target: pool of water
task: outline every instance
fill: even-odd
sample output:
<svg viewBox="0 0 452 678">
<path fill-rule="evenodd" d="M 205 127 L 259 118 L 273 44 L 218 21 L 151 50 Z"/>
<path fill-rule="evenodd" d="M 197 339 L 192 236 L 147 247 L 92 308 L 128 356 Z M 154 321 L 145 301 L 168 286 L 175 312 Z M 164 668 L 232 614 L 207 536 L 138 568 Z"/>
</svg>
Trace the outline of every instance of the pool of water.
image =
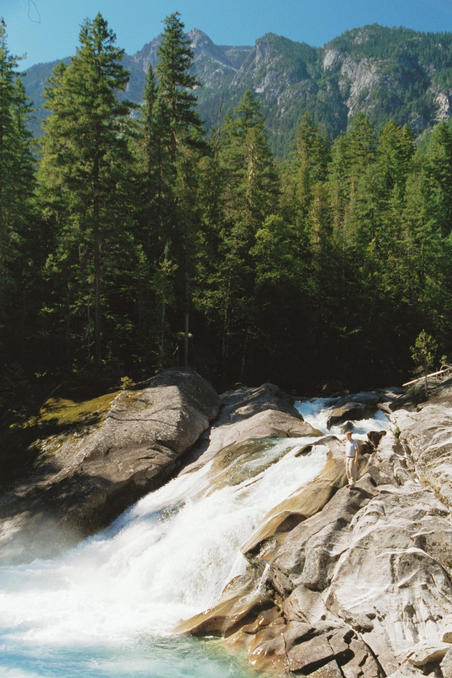
<svg viewBox="0 0 452 678">
<path fill-rule="evenodd" d="M 52 646 L 28 645 L 12 643 L 4 636 L 0 636 L 0 678 L 217 678 L 221 677 L 242 678 L 256 678 L 257 674 L 251 671 L 240 658 L 227 654 L 217 641 L 204 641 L 188 638 L 162 638 L 144 637 L 132 644 L 116 644 L 112 646 L 68 646 L 62 645 Z"/>
</svg>

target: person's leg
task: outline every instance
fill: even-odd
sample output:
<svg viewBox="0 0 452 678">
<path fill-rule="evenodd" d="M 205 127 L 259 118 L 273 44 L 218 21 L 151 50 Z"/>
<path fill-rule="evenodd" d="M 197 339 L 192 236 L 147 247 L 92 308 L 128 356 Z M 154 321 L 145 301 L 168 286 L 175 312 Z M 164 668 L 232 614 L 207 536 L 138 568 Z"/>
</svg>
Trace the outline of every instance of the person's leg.
<svg viewBox="0 0 452 678">
<path fill-rule="evenodd" d="M 354 483 L 354 458 L 352 457 L 347 457 L 346 460 L 346 474 L 348 482 L 348 483 L 351 487 Z"/>
</svg>

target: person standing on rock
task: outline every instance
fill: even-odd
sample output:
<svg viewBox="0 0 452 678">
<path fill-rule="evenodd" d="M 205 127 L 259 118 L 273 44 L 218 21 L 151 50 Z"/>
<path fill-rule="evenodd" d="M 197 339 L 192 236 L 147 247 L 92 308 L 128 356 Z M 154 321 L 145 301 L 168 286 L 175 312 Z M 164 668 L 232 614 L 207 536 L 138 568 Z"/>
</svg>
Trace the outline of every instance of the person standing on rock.
<svg viewBox="0 0 452 678">
<path fill-rule="evenodd" d="M 346 475 L 348 480 L 348 484 L 350 487 L 354 487 L 355 477 L 355 467 L 358 462 L 359 451 L 358 444 L 355 440 L 352 439 L 352 435 L 351 431 L 346 431 L 345 455 Z"/>
</svg>

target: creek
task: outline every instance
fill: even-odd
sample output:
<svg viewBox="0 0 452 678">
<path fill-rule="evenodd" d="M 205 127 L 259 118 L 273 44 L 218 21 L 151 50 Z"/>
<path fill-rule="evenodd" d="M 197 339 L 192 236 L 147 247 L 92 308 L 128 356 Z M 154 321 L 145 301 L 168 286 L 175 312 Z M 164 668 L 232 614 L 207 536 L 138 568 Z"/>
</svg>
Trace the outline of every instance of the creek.
<svg viewBox="0 0 452 678">
<path fill-rule="evenodd" d="M 173 631 L 176 623 L 210 607 L 217 602 L 224 587 L 233 577 L 244 572 L 246 561 L 239 548 L 253 533 L 269 510 L 318 474 L 325 462 L 327 448 L 318 444 L 309 455 L 296 457 L 297 450 L 317 439 L 305 437 L 257 441 L 212 461 L 195 471 L 183 473 L 158 490 L 149 494 L 125 512 L 106 530 L 88 539 L 56 558 L 0 568 L 0 677 L 5 678 L 208 678 L 219 675 L 243 678 L 252 675 L 242 660 L 225 653 L 218 641 L 208 641 L 176 636 Z M 335 402 L 317 399 L 297 402 L 297 407 L 308 422 L 325 434 L 328 409 Z M 381 412 L 373 419 L 357 422 L 354 436 L 365 439 L 367 431 L 389 428 L 389 422 Z"/>
</svg>

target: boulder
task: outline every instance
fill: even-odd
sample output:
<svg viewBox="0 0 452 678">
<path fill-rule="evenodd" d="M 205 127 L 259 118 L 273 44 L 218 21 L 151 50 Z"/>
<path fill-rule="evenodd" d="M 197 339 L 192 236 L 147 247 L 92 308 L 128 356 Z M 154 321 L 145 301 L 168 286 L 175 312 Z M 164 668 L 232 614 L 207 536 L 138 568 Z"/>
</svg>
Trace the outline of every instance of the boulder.
<svg viewBox="0 0 452 678">
<path fill-rule="evenodd" d="M 366 419 L 372 416 L 376 409 L 376 401 L 372 399 L 370 402 L 362 402 L 353 400 L 337 406 L 331 409 L 327 421 L 327 427 L 330 428 L 335 425 L 344 424 L 350 420 L 359 420 Z"/>
<path fill-rule="evenodd" d="M 252 416 L 248 419 L 240 420 L 227 424 L 217 425 L 211 433 L 211 444 L 208 451 L 213 454 L 232 444 L 252 439 L 290 437 L 318 436 L 320 432 L 308 423 L 293 415 L 273 409 L 267 409 Z"/>
<path fill-rule="evenodd" d="M 444 678 L 452 678 L 452 646 L 447 652 L 440 664 L 440 667 Z"/>
<path fill-rule="evenodd" d="M 392 420 L 400 433 L 399 439 L 407 454 L 411 459 L 419 481 L 432 487 L 443 499 L 447 505 L 452 506 L 452 392 L 450 397 L 445 395 L 436 402 L 428 403 L 415 413 L 402 409 L 396 411 L 392 416 Z"/>
<path fill-rule="evenodd" d="M 416 546 L 416 535 L 428 530 L 433 522 L 442 535 L 441 544 L 451 544 L 448 511 L 435 497 L 413 484 L 397 488 L 387 485 L 355 515 L 349 546 L 339 558 L 330 583 L 326 604 L 329 611 L 344 620 L 360 633 L 363 640 L 371 646 L 387 674 L 395 671 L 413 649 L 413 641 L 438 645 L 441 637 L 444 616 L 450 613 L 452 605 L 452 589 L 449 577 L 437 558 L 439 554 L 434 550 L 430 553 Z"/>
<path fill-rule="evenodd" d="M 368 437 L 366 457 L 361 457 L 357 482 L 353 488 L 344 487 L 345 478 L 342 445 L 332 435 L 300 445 L 299 455 L 308 454 L 319 443 L 330 450 L 324 469 L 316 478 L 269 511 L 242 550 L 248 561 L 248 588 L 240 598 L 249 600 L 243 620 L 235 624 L 227 642 L 247 652 L 252 665 L 258 669 L 321 677 L 362 678 L 418 678 L 423 675 L 449 676 L 450 656 L 450 622 L 452 611 L 452 534 L 450 522 L 450 504 L 447 499 L 450 457 L 449 403 L 434 401 L 415 413 L 399 410 L 391 416 L 393 430 L 385 433 L 373 432 Z M 265 610 L 260 609 L 250 592 L 262 595 L 262 572 L 265 576 Z M 365 408 L 375 406 L 375 399 L 360 402 L 358 409 L 365 417 L 370 414 Z M 349 420 L 350 407 L 343 403 L 344 411 L 335 414 Z"/>
<path fill-rule="evenodd" d="M 222 409 L 221 414 L 217 423 L 221 425 L 225 423 L 233 423 L 247 419 L 260 412 L 271 409 L 288 414 L 302 420 L 301 416 L 295 407 L 293 398 L 279 388 L 277 385 L 267 382 L 258 387 L 253 388 L 242 386 L 226 392 L 220 396 Z"/>
<path fill-rule="evenodd" d="M 257 388 L 240 387 L 232 391 L 228 391 L 220 396 L 221 404 L 220 414 L 208 434 L 193 451 L 191 458 L 191 463 L 186 466 L 184 472 L 190 472 L 205 464 L 214 458 L 223 450 L 250 440 L 287 437 L 315 437 L 322 434 L 306 422 L 293 404 L 293 399 L 286 394 L 273 384 L 267 383 Z"/>
<path fill-rule="evenodd" d="M 193 635 L 215 635 L 227 637 L 233 633 L 241 622 L 242 631 L 247 624 L 247 633 L 255 633 L 262 624 L 257 618 L 263 610 L 274 608 L 273 602 L 263 586 L 256 587 L 252 572 L 246 575 L 239 577 L 224 590 L 219 602 L 211 608 L 186 620 L 181 621 L 174 629 L 176 633 L 189 633 Z M 254 626 L 251 630 L 248 625 L 254 621 Z"/>
<path fill-rule="evenodd" d="M 288 664 L 289 670 L 296 672 L 301 671 L 304 675 L 310 674 L 333 661 L 335 654 L 325 635 L 317 635 L 310 639 L 295 645 L 288 651 Z"/>
<path fill-rule="evenodd" d="M 345 480 L 344 463 L 330 457 L 321 473 L 305 487 L 295 492 L 269 512 L 264 518 L 259 528 L 242 546 L 242 552 L 249 558 L 255 553 L 269 540 L 279 547 L 298 524 L 315 514 L 327 503 L 338 487 L 344 484 Z"/>
<path fill-rule="evenodd" d="M 448 643 L 452 644 L 452 616 L 445 618 L 442 636 L 442 641 Z"/>
<path fill-rule="evenodd" d="M 368 488 L 364 488 L 358 483 L 352 492 L 348 487 L 340 489 L 319 509 L 285 535 L 284 542 L 280 543 L 272 561 L 273 566 L 283 571 L 290 579 L 295 587 L 301 584 L 306 588 L 319 591 L 325 589 L 331 576 L 336 562 L 347 544 L 348 538 L 348 528 L 351 521 L 360 507 L 368 503 L 372 495 Z M 345 480 L 342 464 L 340 482 L 344 484 Z M 311 488 L 311 484 L 305 488 L 306 494 Z M 325 477 L 324 471 L 319 479 Z M 316 495 L 320 494 L 317 488 Z"/>
<path fill-rule="evenodd" d="M 119 391 L 105 411 L 82 428 L 75 426 L 35 443 L 38 450 L 37 462 L 32 476 L 3 497 L 0 506 L 0 540 L 2 561 L 19 561 L 41 556 L 48 556 L 106 526 L 126 508 L 149 491 L 162 485 L 176 470 L 182 455 L 194 445 L 219 410 L 219 398 L 210 385 L 194 371 L 172 369 L 159 374 L 141 389 Z"/>
<path fill-rule="evenodd" d="M 296 674 L 315 676 L 319 678 L 337 677 L 354 678 L 382 678 L 384 674 L 368 647 L 352 629 L 340 624 L 321 621 L 314 625 L 298 622 L 289 622 L 284 626 L 280 624 L 279 632 L 283 639 L 287 659 L 285 667 Z"/>
<path fill-rule="evenodd" d="M 21 559 L 31 544 L 39 556 L 54 552 L 64 541 L 71 542 L 104 526 L 134 500 L 166 480 L 184 462 L 183 474 L 210 462 L 206 474 L 212 481 L 210 491 L 245 482 L 253 484 L 253 473 L 260 473 L 287 452 L 286 441 L 275 444 L 274 437 L 291 438 L 298 451 L 293 456 L 294 472 L 305 454 L 327 455 L 322 472 L 270 510 L 241 549 L 247 561 L 245 572 L 226 585 L 217 604 L 178 625 L 177 632 L 223 637 L 229 647 L 246 652 L 253 668 L 281 675 L 288 672 L 320 678 L 418 678 L 424 674 L 446 678 L 451 675 L 452 563 L 452 529 L 450 523 L 451 392 L 436 390 L 435 397 L 415 411 L 400 409 L 391 414 L 392 432 L 368 434 L 365 457 L 360 455 L 356 486 L 345 488 L 344 447 L 333 435 L 323 436 L 306 423 L 294 408 L 290 398 L 270 383 L 257 388 L 242 387 L 218 397 L 199 376 L 190 371 L 169 370 L 138 390 L 117 393 L 107 407 L 81 428 L 67 429 L 36 443 L 39 454 L 33 478 L 16 486 L 0 503 L 0 543 L 4 559 Z M 373 413 L 380 393 L 336 402 L 336 410 L 330 413 L 330 425 Z M 208 424 L 216 415 L 221 404 L 221 410 L 211 429 Z"/>
<path fill-rule="evenodd" d="M 446 643 L 441 643 L 433 644 L 429 642 L 423 642 L 417 645 L 409 652 L 408 659 L 409 663 L 416 667 L 426 669 L 432 665 L 436 665 L 441 662 L 445 657 L 450 648 L 450 645 Z"/>
</svg>

